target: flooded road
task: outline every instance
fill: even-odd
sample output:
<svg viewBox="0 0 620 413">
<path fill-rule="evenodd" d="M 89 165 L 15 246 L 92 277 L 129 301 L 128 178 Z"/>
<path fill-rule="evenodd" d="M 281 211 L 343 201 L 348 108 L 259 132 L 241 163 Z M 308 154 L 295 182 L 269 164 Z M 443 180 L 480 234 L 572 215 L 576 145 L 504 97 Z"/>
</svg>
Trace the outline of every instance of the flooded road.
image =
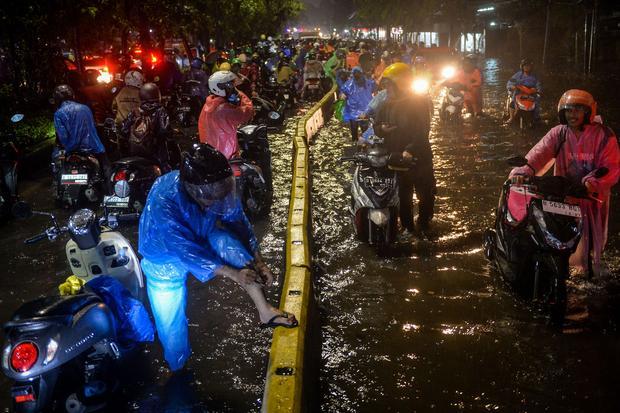
<svg viewBox="0 0 620 413">
<path fill-rule="evenodd" d="M 189 332 L 193 353 L 183 373 L 172 376 L 165 366 L 159 342 L 147 347 L 143 355 L 127 368 L 123 393 L 114 411 L 160 412 L 165 411 L 228 412 L 258 412 L 262 398 L 272 330 L 259 330 L 259 318 L 254 306 L 244 291 L 232 281 L 217 278 L 204 285 L 188 276 L 188 304 Z M 0 321 L 7 321 L 16 308 L 26 301 L 48 294 L 57 294 L 57 286 L 70 275 L 64 251 L 66 236 L 54 242 L 43 241 L 33 246 L 24 245 L 23 240 L 40 232 L 49 225 L 45 217 L 34 217 L 25 221 L 14 221 L 2 226 L 0 260 L 3 264 L 0 277 Z M 268 292 L 268 299 L 277 306 L 284 269 L 284 242 L 289 199 L 292 140 L 298 117 L 290 117 L 282 133 L 269 133 L 273 157 L 274 201 L 270 217 L 255 226 L 265 262 L 271 267 L 278 281 Z M 66 223 L 69 213 L 54 208 L 50 176 L 45 168 L 20 182 L 21 197 L 32 205 L 34 210 L 54 211 L 61 223 Z M 8 380 L 0 374 L 0 406 L 8 410 L 10 403 Z M 137 249 L 137 225 L 119 229 Z"/>
<path fill-rule="evenodd" d="M 512 154 L 523 154 L 548 130 L 545 126 L 524 136 L 501 126 L 501 110 L 505 97 L 505 83 L 514 71 L 501 69 L 498 60 L 484 61 L 486 117 L 476 121 L 467 118 L 461 127 L 439 125 L 435 116 L 431 135 L 438 189 L 434 223 L 429 237 L 400 238 L 391 257 L 382 259 L 355 238 L 349 215 L 350 165 L 337 161 L 350 142 L 349 131 L 333 120 L 318 135 L 312 144 L 314 259 L 321 272 L 318 276 L 322 325 L 321 412 L 479 412 L 494 411 L 517 412 L 551 412 L 618 411 L 620 404 L 616 375 L 620 367 L 618 329 L 618 283 L 619 213 L 612 212 L 609 244 L 606 257 L 612 275 L 601 280 L 570 282 L 571 311 L 581 321 L 573 328 L 558 332 L 547 327 L 543 317 L 512 296 L 481 253 L 482 232 L 491 225 L 500 187 L 509 170 L 502 160 Z M 566 85 L 550 81 L 543 104 L 552 111 L 542 114 L 554 126 L 553 108 Z M 618 108 L 600 98 L 600 106 L 617 119 Z M 611 203 L 618 206 L 617 192 Z"/>
</svg>

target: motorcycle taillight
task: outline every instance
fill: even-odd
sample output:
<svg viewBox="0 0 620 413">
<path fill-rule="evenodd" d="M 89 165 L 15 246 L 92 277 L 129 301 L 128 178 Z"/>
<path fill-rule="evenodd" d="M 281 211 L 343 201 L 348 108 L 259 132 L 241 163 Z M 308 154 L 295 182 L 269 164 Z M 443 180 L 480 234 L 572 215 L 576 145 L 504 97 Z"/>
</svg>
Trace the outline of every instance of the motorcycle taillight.
<svg viewBox="0 0 620 413">
<path fill-rule="evenodd" d="M 127 180 L 127 174 L 125 170 L 123 170 L 116 172 L 116 174 L 114 176 L 114 182 L 117 182 L 123 180 Z"/>
<path fill-rule="evenodd" d="M 39 354 L 37 346 L 32 342 L 22 342 L 13 348 L 11 355 L 11 366 L 15 371 L 20 372 L 25 372 L 31 369 L 36 362 Z"/>
</svg>

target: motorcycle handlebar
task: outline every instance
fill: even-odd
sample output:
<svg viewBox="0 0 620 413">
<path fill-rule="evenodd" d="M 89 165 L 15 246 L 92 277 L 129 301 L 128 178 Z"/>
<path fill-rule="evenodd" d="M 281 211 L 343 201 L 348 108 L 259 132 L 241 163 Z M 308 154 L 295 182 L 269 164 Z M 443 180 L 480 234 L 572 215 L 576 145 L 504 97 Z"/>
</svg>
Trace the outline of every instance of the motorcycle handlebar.
<svg viewBox="0 0 620 413">
<path fill-rule="evenodd" d="M 29 238 L 24 241 L 25 244 L 33 244 L 48 238 L 48 236 L 46 232 L 43 232 L 33 237 Z"/>
</svg>

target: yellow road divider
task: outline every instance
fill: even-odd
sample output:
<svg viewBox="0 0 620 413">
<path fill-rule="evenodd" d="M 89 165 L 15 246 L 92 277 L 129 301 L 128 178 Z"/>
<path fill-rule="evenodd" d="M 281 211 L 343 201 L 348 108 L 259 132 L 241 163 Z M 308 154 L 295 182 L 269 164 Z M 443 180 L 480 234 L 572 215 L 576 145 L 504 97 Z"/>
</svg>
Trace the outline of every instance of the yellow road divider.
<svg viewBox="0 0 620 413">
<path fill-rule="evenodd" d="M 308 143 L 323 125 L 330 114 L 336 95 L 335 86 L 298 122 L 293 142 L 293 165 L 291 190 L 286 238 L 286 273 L 279 307 L 284 311 L 294 313 L 299 321 L 299 327 L 291 329 L 279 327 L 274 330 L 261 412 L 266 413 L 293 413 L 306 411 L 310 401 L 304 399 L 304 362 L 308 331 L 309 309 L 312 300 L 311 257 L 310 245 L 311 239 L 310 216 L 310 191 L 309 150 Z"/>
</svg>

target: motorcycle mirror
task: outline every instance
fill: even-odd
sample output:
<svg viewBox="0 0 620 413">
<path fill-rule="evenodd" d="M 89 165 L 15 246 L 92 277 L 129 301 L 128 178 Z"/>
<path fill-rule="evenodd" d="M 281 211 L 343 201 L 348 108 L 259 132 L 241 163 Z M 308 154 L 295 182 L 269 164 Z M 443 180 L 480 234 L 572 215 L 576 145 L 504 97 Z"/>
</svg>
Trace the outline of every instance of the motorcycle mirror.
<svg viewBox="0 0 620 413">
<path fill-rule="evenodd" d="M 10 120 L 11 120 L 12 123 L 17 123 L 21 121 L 24 117 L 24 114 L 17 113 L 12 116 Z"/>
<path fill-rule="evenodd" d="M 510 166 L 515 167 L 520 167 L 525 166 L 529 163 L 528 162 L 526 158 L 522 156 L 516 156 L 506 159 L 506 163 Z"/>
<path fill-rule="evenodd" d="M 18 202 L 14 204 L 11 210 L 13 216 L 19 219 L 23 219 L 30 218 L 33 214 L 33 212 L 29 204 L 23 201 L 18 201 Z"/>
<path fill-rule="evenodd" d="M 594 174 L 594 177 L 598 179 L 599 178 L 601 178 L 605 176 L 609 173 L 609 169 L 606 167 L 601 167 L 596 170 Z"/>
<path fill-rule="evenodd" d="M 268 117 L 273 120 L 278 120 L 280 118 L 280 114 L 274 111 L 270 111 Z"/>
</svg>

